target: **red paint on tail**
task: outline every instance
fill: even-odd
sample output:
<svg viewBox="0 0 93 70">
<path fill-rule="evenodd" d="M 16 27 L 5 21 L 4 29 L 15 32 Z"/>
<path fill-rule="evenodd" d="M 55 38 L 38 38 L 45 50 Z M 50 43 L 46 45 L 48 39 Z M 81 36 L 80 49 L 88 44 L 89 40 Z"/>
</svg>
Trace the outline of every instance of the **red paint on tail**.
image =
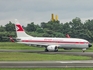
<svg viewBox="0 0 93 70">
<path fill-rule="evenodd" d="M 24 31 L 21 25 L 20 24 L 16 24 L 17 30 L 18 31 Z"/>
</svg>

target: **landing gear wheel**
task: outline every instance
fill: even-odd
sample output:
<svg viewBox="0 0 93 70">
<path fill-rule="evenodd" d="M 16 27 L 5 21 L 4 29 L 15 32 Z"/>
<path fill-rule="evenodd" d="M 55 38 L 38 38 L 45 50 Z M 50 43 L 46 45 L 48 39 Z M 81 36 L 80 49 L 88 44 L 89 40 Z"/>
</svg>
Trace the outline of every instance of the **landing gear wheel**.
<svg viewBox="0 0 93 70">
<path fill-rule="evenodd" d="M 57 49 L 55 50 L 54 51 L 54 52 L 58 52 L 58 49 Z"/>
<path fill-rule="evenodd" d="M 86 49 L 85 47 L 84 49 L 82 49 L 84 53 Z"/>
<path fill-rule="evenodd" d="M 83 52 L 85 52 L 84 50 Z"/>
<path fill-rule="evenodd" d="M 58 51 L 58 47 L 56 45 L 54 52 L 57 52 Z"/>
<path fill-rule="evenodd" d="M 46 50 L 45 48 L 45 52 L 48 52 L 47 48 Z"/>
</svg>

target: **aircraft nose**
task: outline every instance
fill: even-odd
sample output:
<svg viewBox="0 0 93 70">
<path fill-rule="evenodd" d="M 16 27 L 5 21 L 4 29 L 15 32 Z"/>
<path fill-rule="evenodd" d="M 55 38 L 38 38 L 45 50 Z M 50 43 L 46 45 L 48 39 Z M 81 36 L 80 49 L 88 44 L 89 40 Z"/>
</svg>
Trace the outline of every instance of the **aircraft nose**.
<svg viewBox="0 0 93 70">
<path fill-rule="evenodd" d="M 88 44 L 88 47 L 92 47 L 92 44 Z"/>
</svg>

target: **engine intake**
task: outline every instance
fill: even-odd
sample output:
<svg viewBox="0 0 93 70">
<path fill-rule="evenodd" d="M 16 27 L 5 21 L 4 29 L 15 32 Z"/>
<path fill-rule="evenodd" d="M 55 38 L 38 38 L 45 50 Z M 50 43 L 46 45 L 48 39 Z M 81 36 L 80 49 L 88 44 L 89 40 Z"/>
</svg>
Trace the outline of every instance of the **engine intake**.
<svg viewBox="0 0 93 70">
<path fill-rule="evenodd" d="M 55 45 L 49 45 L 49 47 L 48 45 L 46 49 L 49 51 L 58 51 L 58 47 Z"/>
</svg>

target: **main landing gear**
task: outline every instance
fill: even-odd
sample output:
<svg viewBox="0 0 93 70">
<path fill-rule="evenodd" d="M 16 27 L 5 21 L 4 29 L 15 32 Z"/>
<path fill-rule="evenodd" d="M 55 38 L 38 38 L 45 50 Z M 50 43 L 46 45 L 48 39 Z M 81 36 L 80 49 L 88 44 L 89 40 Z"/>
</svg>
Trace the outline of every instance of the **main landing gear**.
<svg viewBox="0 0 93 70">
<path fill-rule="evenodd" d="M 86 50 L 86 48 L 82 49 L 83 52 L 87 51 Z"/>
<path fill-rule="evenodd" d="M 48 50 L 49 49 L 45 48 L 45 52 L 48 52 Z"/>
</svg>

